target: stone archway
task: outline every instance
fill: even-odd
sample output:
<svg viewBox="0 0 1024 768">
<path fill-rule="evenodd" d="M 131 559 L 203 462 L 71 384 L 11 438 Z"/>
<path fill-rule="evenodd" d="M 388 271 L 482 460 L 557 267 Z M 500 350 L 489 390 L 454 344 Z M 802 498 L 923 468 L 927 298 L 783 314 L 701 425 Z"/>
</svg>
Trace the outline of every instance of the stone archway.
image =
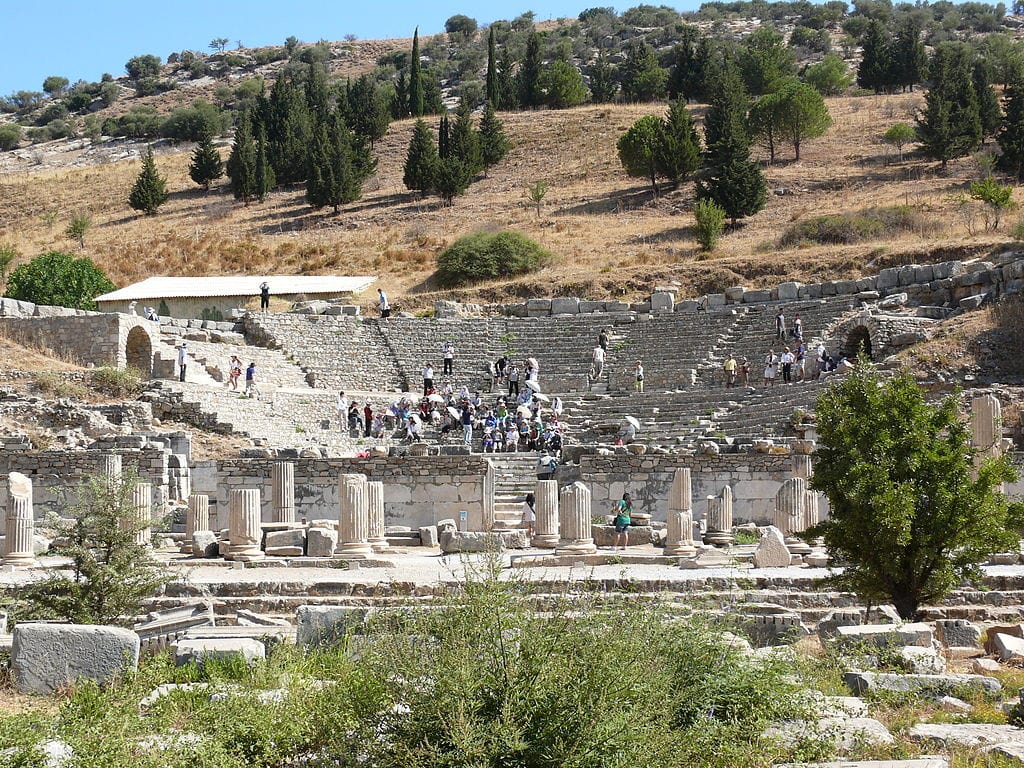
<svg viewBox="0 0 1024 768">
<path fill-rule="evenodd" d="M 125 347 L 125 360 L 128 367 L 138 369 L 146 379 L 152 377 L 153 369 L 153 347 L 151 337 L 145 328 L 137 325 L 128 332 Z"/>
<path fill-rule="evenodd" d="M 868 327 L 864 325 L 857 325 L 849 330 L 843 349 L 844 354 L 848 357 L 855 358 L 862 354 L 866 355 L 871 360 L 874 352 L 872 342 L 871 333 Z"/>
</svg>

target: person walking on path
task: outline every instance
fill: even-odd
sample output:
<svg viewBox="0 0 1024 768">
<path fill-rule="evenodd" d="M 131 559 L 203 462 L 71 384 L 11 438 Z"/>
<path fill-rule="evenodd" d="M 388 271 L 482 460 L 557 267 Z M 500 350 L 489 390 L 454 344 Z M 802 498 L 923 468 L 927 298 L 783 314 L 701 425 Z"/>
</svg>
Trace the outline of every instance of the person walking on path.
<svg viewBox="0 0 1024 768">
<path fill-rule="evenodd" d="M 786 320 L 783 311 L 780 309 L 775 319 L 776 323 L 776 329 L 775 338 L 781 341 L 785 341 L 786 337 Z"/>
<path fill-rule="evenodd" d="M 265 281 L 260 284 L 260 307 L 261 311 L 269 311 L 269 305 L 270 291 L 268 282 Z"/>
<path fill-rule="evenodd" d="M 426 397 L 434 390 L 434 371 L 431 364 L 427 362 L 422 370 L 423 386 L 423 396 Z"/>
<path fill-rule="evenodd" d="M 726 380 L 725 384 L 726 388 L 733 388 L 736 384 L 737 361 L 731 352 L 723 364 L 723 370 L 725 374 Z"/>
<path fill-rule="evenodd" d="M 608 348 L 608 334 L 607 329 L 602 329 L 598 336 L 598 344 L 606 353 Z"/>
<path fill-rule="evenodd" d="M 453 367 L 455 350 L 451 340 L 445 342 L 442 348 L 443 360 L 443 375 L 453 375 Z"/>
<path fill-rule="evenodd" d="M 256 379 L 257 373 L 256 363 L 253 360 L 249 365 L 245 373 L 245 393 L 247 397 L 252 398 L 259 399 L 259 392 Z"/>
<path fill-rule="evenodd" d="M 378 304 L 381 319 L 387 321 L 390 316 L 390 306 L 387 295 L 382 289 L 378 288 Z"/>
<path fill-rule="evenodd" d="M 613 549 L 621 545 L 621 549 L 625 550 L 628 545 L 628 529 L 631 524 L 631 516 L 633 512 L 633 507 L 631 498 L 629 492 L 624 492 L 621 500 L 614 503 L 610 512 L 615 516 L 613 522 L 615 533 Z"/>
<path fill-rule="evenodd" d="M 599 345 L 593 349 L 592 356 L 592 369 L 591 378 L 595 381 L 599 379 L 602 373 L 605 360 L 605 350 Z"/>
<path fill-rule="evenodd" d="M 187 343 L 183 341 L 178 348 L 177 355 L 177 363 L 179 370 L 179 381 L 184 382 L 186 378 L 187 358 Z"/>
<path fill-rule="evenodd" d="M 644 369 L 641 360 L 637 360 L 635 364 L 635 390 L 639 393 L 644 393 Z"/>
<path fill-rule="evenodd" d="M 526 528 L 528 539 L 533 540 L 536 517 L 535 504 L 535 495 L 532 493 L 527 493 L 525 497 L 522 513 L 522 521 Z"/>
</svg>

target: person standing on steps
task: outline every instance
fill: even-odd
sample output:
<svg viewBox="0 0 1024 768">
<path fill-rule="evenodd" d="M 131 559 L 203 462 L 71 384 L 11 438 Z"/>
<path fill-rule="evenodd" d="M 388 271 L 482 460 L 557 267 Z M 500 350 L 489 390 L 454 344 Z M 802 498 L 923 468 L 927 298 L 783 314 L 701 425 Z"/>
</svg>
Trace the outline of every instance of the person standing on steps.
<svg viewBox="0 0 1024 768">
<path fill-rule="evenodd" d="M 535 495 L 532 493 L 527 493 L 525 497 L 522 513 L 522 521 L 526 528 L 528 539 L 532 540 L 534 534 L 534 530 L 536 518 L 535 505 Z"/>
<path fill-rule="evenodd" d="M 177 355 L 177 362 L 179 370 L 179 381 L 184 382 L 186 378 L 187 356 L 187 343 L 183 341 L 178 348 Z"/>
<path fill-rule="evenodd" d="M 592 354 L 592 372 L 591 379 L 596 382 L 601 377 L 605 360 L 605 350 L 599 345 L 594 347 Z"/>
<path fill-rule="evenodd" d="M 232 355 L 229 364 L 229 370 L 228 385 L 232 390 L 237 392 L 238 388 L 238 381 L 242 373 L 242 363 L 240 359 L 237 355 Z"/>
<path fill-rule="evenodd" d="M 802 343 L 803 335 L 802 321 L 798 313 L 794 318 L 792 332 L 793 338 Z"/>
<path fill-rule="evenodd" d="M 368 400 L 363 408 L 364 424 L 364 437 L 370 437 L 373 420 L 373 409 L 371 404 Z"/>
<path fill-rule="evenodd" d="M 338 417 L 339 431 L 344 432 L 347 422 L 349 406 L 349 402 L 344 391 L 340 391 L 337 397 L 336 405 L 336 409 L 338 413 Z"/>
<path fill-rule="evenodd" d="M 620 546 L 623 551 L 628 547 L 628 528 L 631 524 L 631 516 L 633 512 L 633 507 L 631 498 L 629 492 L 624 492 L 621 500 L 614 503 L 610 512 L 615 516 L 613 522 L 615 533 L 615 537 L 613 549 Z"/>
<path fill-rule="evenodd" d="M 518 366 L 513 362 L 509 371 L 508 372 L 508 393 L 509 397 L 518 397 L 520 393 L 519 383 L 520 373 Z"/>
<path fill-rule="evenodd" d="M 260 307 L 261 311 L 269 311 L 269 305 L 270 291 L 268 282 L 265 281 L 260 284 Z"/>
<path fill-rule="evenodd" d="M 428 361 L 422 370 L 423 386 L 423 396 L 426 397 L 434 390 L 434 371 L 430 363 Z"/>
<path fill-rule="evenodd" d="M 253 360 L 249 365 L 245 373 L 245 393 L 247 397 L 252 398 L 259 399 L 259 393 L 256 381 L 256 364 Z"/>
<path fill-rule="evenodd" d="M 775 382 L 778 359 L 773 350 L 770 350 L 765 358 L 764 379 L 763 383 L 764 387 L 774 386 Z"/>
<path fill-rule="evenodd" d="M 644 393 L 644 369 L 641 360 L 637 360 L 635 364 L 635 390 L 639 393 Z"/>
<path fill-rule="evenodd" d="M 777 340 L 784 341 L 786 340 L 786 320 L 783 311 L 780 309 L 775 318 L 776 324 L 776 331 L 775 336 Z"/>
<path fill-rule="evenodd" d="M 795 360 L 795 355 L 791 352 L 789 347 L 786 347 L 781 357 L 782 370 L 784 383 L 788 385 L 792 384 L 792 367 Z"/>
<path fill-rule="evenodd" d="M 455 350 L 452 342 L 449 340 L 444 343 L 442 348 L 443 360 L 443 375 L 453 375 L 453 367 Z"/>
<path fill-rule="evenodd" d="M 598 344 L 606 353 L 608 348 L 608 332 L 606 328 L 601 330 L 598 336 Z"/>
<path fill-rule="evenodd" d="M 388 321 L 390 314 L 390 305 L 386 293 L 380 288 L 378 288 L 378 305 L 380 312 L 380 316 L 382 320 Z"/>
<path fill-rule="evenodd" d="M 736 386 L 736 380 L 737 362 L 733 354 L 731 352 L 723 364 L 723 369 L 726 378 L 725 387 L 728 388 L 732 388 Z"/>
<path fill-rule="evenodd" d="M 460 420 L 463 430 L 463 442 L 466 447 L 471 447 L 472 443 L 473 427 L 473 411 L 471 406 L 467 403 L 463 403 L 460 416 Z"/>
</svg>

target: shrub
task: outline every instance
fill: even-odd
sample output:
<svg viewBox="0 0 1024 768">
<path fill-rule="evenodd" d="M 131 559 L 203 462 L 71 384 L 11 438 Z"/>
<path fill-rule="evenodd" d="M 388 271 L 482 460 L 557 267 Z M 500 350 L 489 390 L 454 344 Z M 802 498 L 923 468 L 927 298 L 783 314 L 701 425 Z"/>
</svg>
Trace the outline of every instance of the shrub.
<svg viewBox="0 0 1024 768">
<path fill-rule="evenodd" d="M 38 392 L 58 398 L 67 398 L 79 400 L 85 400 L 89 394 L 87 388 L 79 382 L 67 379 L 54 371 L 38 371 L 32 375 L 32 384 Z"/>
<path fill-rule="evenodd" d="M 114 285 L 98 267 L 87 257 L 74 258 L 71 254 L 55 251 L 51 251 L 40 255 L 14 269 L 8 278 L 6 295 L 11 298 L 32 302 L 37 304 L 59 306 L 81 309 L 95 309 L 94 297 L 115 289 Z"/>
<path fill-rule="evenodd" d="M 16 148 L 22 139 L 22 129 L 17 123 L 5 123 L 0 126 L 0 151 L 8 151 Z"/>
<path fill-rule="evenodd" d="M 144 389 L 145 381 L 141 372 L 133 368 L 121 369 L 104 365 L 92 371 L 89 380 L 89 385 L 96 391 L 114 397 L 120 398 L 138 395 Z"/>
<path fill-rule="evenodd" d="M 703 250 L 709 251 L 714 249 L 724 229 L 725 211 L 710 199 L 704 199 L 697 202 L 694 208 L 695 222 L 695 236 Z"/>
<path fill-rule="evenodd" d="M 799 221 L 785 231 L 779 241 L 781 248 L 805 243 L 828 244 L 850 244 L 885 236 L 895 235 L 901 232 L 915 232 L 920 233 L 935 230 L 936 224 L 928 221 L 919 210 L 911 206 L 896 206 L 892 207 L 870 209 L 856 213 L 829 214 Z"/>
<path fill-rule="evenodd" d="M 516 276 L 537 270 L 549 262 L 554 257 L 551 253 L 520 233 L 506 230 L 496 233 L 478 233 L 461 238 L 446 249 L 438 258 L 437 281 L 444 287 L 454 287 L 482 280 Z"/>
<path fill-rule="evenodd" d="M 190 107 L 176 109 L 163 123 L 160 130 L 162 136 L 179 141 L 190 141 L 197 142 L 220 135 L 226 128 L 226 116 L 218 107 L 198 98 Z"/>
</svg>

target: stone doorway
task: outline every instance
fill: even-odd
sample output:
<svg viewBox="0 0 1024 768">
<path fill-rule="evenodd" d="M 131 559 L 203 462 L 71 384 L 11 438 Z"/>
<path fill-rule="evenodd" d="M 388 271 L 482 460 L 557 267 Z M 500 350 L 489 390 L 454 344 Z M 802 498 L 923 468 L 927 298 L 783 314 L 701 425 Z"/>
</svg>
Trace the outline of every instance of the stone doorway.
<svg viewBox="0 0 1024 768">
<path fill-rule="evenodd" d="M 872 342 L 869 329 L 865 326 L 855 326 L 849 333 L 843 351 L 847 357 L 855 358 L 862 354 L 866 355 L 868 359 L 872 359 L 873 352 L 872 347 Z"/>
<path fill-rule="evenodd" d="M 126 342 L 125 357 L 127 366 L 139 370 L 146 379 L 151 378 L 153 371 L 153 352 L 152 341 L 148 332 L 142 326 L 136 326 L 129 331 Z"/>
</svg>

